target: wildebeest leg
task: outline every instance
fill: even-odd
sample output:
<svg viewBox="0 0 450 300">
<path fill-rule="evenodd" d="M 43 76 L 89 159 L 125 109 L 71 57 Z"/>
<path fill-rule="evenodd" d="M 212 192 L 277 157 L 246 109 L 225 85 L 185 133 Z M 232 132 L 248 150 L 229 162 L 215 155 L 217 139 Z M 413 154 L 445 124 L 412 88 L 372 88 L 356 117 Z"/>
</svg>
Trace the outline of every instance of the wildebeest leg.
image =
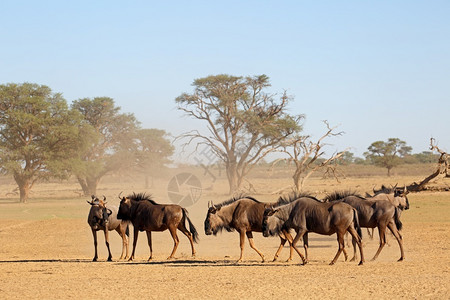
<svg viewBox="0 0 450 300">
<path fill-rule="evenodd" d="M 359 263 L 359 265 L 362 265 L 365 261 L 362 248 L 362 241 L 355 229 L 351 226 L 348 228 L 348 232 L 351 234 L 352 238 L 352 242 L 354 250 L 354 256 L 351 261 L 354 261 L 354 259 L 356 260 L 356 244 L 358 245 L 360 252 L 361 259 Z"/>
<path fill-rule="evenodd" d="M 286 237 L 287 241 L 288 240 L 290 248 L 290 253 L 289 258 L 285 261 L 288 262 L 289 262 L 293 260 L 293 255 L 294 249 L 290 241 L 294 240 L 293 239 L 290 233 L 288 232 L 290 231 L 285 231 L 284 233 Z"/>
<path fill-rule="evenodd" d="M 151 231 L 146 231 L 147 235 L 148 245 L 149 245 L 150 255 L 148 260 L 149 262 L 152 258 L 152 242 Z"/>
<path fill-rule="evenodd" d="M 354 237 L 352 237 L 353 254 L 353 256 L 351 260 L 350 260 L 351 262 L 356 261 L 357 257 L 356 246 L 357 243 Z"/>
<path fill-rule="evenodd" d="M 349 242 L 349 235 L 346 231 L 345 236 L 345 241 L 347 246 L 349 247 L 350 243 Z"/>
<path fill-rule="evenodd" d="M 386 226 L 380 225 L 379 223 L 378 228 L 379 232 L 380 244 L 378 249 L 376 253 L 372 259 L 372 261 L 376 260 L 376 259 L 380 253 L 384 246 L 386 242 Z"/>
<path fill-rule="evenodd" d="M 118 232 L 122 239 L 122 251 L 121 255 L 119 259 L 127 259 L 128 257 L 129 247 L 129 243 L 128 238 L 126 234 L 126 230 L 127 224 L 120 224 L 118 228 L 116 228 L 117 233 Z M 126 251 L 126 255 L 125 252 L 125 250 Z M 125 257 L 124 256 L 125 253 Z"/>
<path fill-rule="evenodd" d="M 403 247 L 402 238 L 395 225 L 394 221 L 391 221 L 388 225 L 388 227 L 394 236 L 396 238 L 400 248 L 401 254 L 401 256 L 399 260 L 397 261 L 403 261 L 404 259 L 404 252 Z"/>
<path fill-rule="evenodd" d="M 293 239 L 289 232 L 283 230 L 281 234 L 280 232 L 279 238 L 280 236 L 280 245 L 277 251 L 274 256 L 273 262 L 275 262 L 278 258 L 278 257 L 282 250 L 285 244 L 288 240 L 286 236 L 288 235 L 292 238 L 290 238 L 291 242 Z M 289 241 L 290 251 L 290 255 L 286 262 L 292 261 L 293 255 L 293 248 L 290 242 Z"/>
<path fill-rule="evenodd" d="M 192 234 L 188 231 L 182 223 L 179 224 L 183 226 L 179 226 L 178 228 L 182 233 L 188 237 L 191 246 L 192 256 L 193 257 L 195 257 L 195 253 L 196 254 L 193 242 Z"/>
<path fill-rule="evenodd" d="M 305 252 L 305 258 L 307 262 L 308 260 L 308 248 L 309 244 L 308 239 L 308 233 L 306 232 L 303 236 L 303 244 Z"/>
<path fill-rule="evenodd" d="M 302 260 L 302 261 L 304 265 L 308 262 L 307 261 L 296 246 L 297 243 L 303 236 L 306 232 L 306 230 L 300 230 L 302 231 L 298 231 L 294 239 L 293 240 L 289 240 L 293 238 L 289 235 L 290 236 L 286 236 L 294 249 L 299 255 Z"/>
<path fill-rule="evenodd" d="M 367 231 L 368 235 L 372 241 L 374 233 L 374 228 L 367 228 Z"/>
<path fill-rule="evenodd" d="M 337 237 L 338 245 L 339 245 L 338 250 L 334 258 L 330 263 L 330 265 L 332 265 L 336 262 L 340 255 L 343 250 L 344 250 L 345 246 L 344 237 L 345 233 L 343 232 L 339 232 L 339 231 L 335 233 L 337 233 Z"/>
<path fill-rule="evenodd" d="M 171 255 L 166 259 L 170 259 L 174 258 L 174 255 L 177 249 L 179 243 L 179 239 L 176 232 L 177 228 L 172 226 L 173 227 L 169 227 L 169 230 L 174 241 L 174 246 Z"/>
<path fill-rule="evenodd" d="M 247 231 L 249 232 L 246 232 L 247 237 L 251 248 L 255 250 L 260 256 L 262 260 L 263 263 L 265 260 L 264 255 L 255 247 L 253 239 L 252 231 Z"/>
<path fill-rule="evenodd" d="M 130 255 L 129 261 L 132 261 L 135 257 L 135 252 L 138 236 L 139 231 L 138 228 L 134 227 L 133 245 L 133 248 L 131 256 Z"/>
<path fill-rule="evenodd" d="M 94 240 L 94 246 L 95 252 L 94 256 L 93 261 L 97 261 L 98 257 L 97 248 L 97 234 L 95 229 L 91 228 Z"/>
<path fill-rule="evenodd" d="M 105 240 L 106 245 L 108 252 L 108 257 L 107 261 L 112 261 L 112 255 L 110 250 L 109 239 L 109 230 L 107 228 L 104 230 Z"/>
<path fill-rule="evenodd" d="M 243 255 L 245 243 L 245 230 L 241 230 L 239 231 L 240 239 L 240 257 L 237 262 L 238 263 L 242 262 Z"/>
<path fill-rule="evenodd" d="M 287 240 L 282 233 L 279 235 L 280 239 L 280 243 L 279 247 L 276 252 L 274 256 L 273 261 L 274 262 L 276 261 L 279 255 Z"/>
</svg>

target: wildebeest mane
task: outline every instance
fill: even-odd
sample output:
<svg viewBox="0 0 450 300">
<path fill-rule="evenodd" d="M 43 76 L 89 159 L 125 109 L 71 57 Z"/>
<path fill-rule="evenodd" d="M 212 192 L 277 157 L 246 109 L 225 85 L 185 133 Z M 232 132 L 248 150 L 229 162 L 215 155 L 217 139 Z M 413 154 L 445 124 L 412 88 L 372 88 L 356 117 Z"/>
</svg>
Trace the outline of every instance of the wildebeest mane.
<svg viewBox="0 0 450 300">
<path fill-rule="evenodd" d="M 215 207 L 218 208 L 229 205 L 235 202 L 236 201 L 243 199 L 248 199 L 253 201 L 257 203 L 261 203 L 260 201 L 250 196 L 248 196 L 244 194 L 240 194 L 236 196 L 235 196 L 232 198 L 221 203 L 217 204 L 215 204 Z"/>
<path fill-rule="evenodd" d="M 328 202 L 337 201 L 341 200 L 349 196 L 353 196 L 364 200 L 366 199 L 354 191 L 348 190 L 345 191 L 336 191 L 326 196 L 323 200 L 324 202 Z"/>
<path fill-rule="evenodd" d="M 155 205 L 158 205 L 158 203 L 157 203 L 152 199 L 152 195 L 147 195 L 145 192 L 141 193 L 134 193 L 134 191 L 132 195 L 128 195 L 127 198 L 128 198 L 135 201 L 148 201 Z"/>
<path fill-rule="evenodd" d="M 287 204 L 288 204 L 300 198 L 309 198 L 315 200 L 319 202 L 323 202 L 322 201 L 313 196 L 311 193 L 307 192 L 292 192 L 291 194 L 285 195 L 280 196 L 276 203 L 273 206 L 274 208 L 277 207 Z"/>
</svg>

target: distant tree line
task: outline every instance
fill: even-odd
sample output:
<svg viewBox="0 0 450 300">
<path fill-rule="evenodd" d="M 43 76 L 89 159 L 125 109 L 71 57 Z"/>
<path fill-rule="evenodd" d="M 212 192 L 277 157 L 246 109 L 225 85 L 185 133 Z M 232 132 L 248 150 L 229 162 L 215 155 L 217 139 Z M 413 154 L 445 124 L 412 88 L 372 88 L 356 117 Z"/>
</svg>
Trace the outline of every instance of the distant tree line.
<svg viewBox="0 0 450 300">
<path fill-rule="evenodd" d="M 53 178 L 66 179 L 72 175 L 76 177 L 85 195 L 95 194 L 101 178 L 108 174 L 119 172 L 139 171 L 148 175 L 169 161 L 174 149 L 165 131 L 157 129 L 142 129 L 133 114 L 121 112 L 112 99 L 107 97 L 86 98 L 73 101 L 70 106 L 60 93 L 54 93 L 48 86 L 29 83 L 17 84 L 12 83 L 0 85 L 0 173 L 12 176 L 19 187 L 20 201 L 27 202 L 30 191 L 36 182 Z"/>
<path fill-rule="evenodd" d="M 48 86 L 29 83 L 17 84 L 11 83 L 0 85 L 0 173 L 11 175 L 19 187 L 21 201 L 26 201 L 33 186 L 36 182 L 53 178 L 67 179 L 70 175 L 76 177 L 85 195 L 95 194 L 100 181 L 105 175 L 115 173 L 140 172 L 145 175 L 147 188 L 151 176 L 156 175 L 163 166 L 169 163 L 174 150 L 166 131 L 158 129 L 143 129 L 133 113 L 123 113 L 110 97 L 86 98 L 75 100 L 69 105 L 60 93 L 55 93 Z M 178 108 L 189 117 L 199 120 L 208 129 L 206 133 L 199 130 L 188 131 L 176 138 L 184 141 L 183 147 L 194 144 L 197 151 L 201 147 L 206 147 L 224 168 L 228 181 L 230 194 L 242 191 L 243 182 L 253 167 L 263 162 L 269 153 L 279 152 L 285 157 L 277 162 L 290 162 L 296 167 L 292 175 L 294 189 L 300 191 L 311 174 L 321 169 L 335 175 L 339 164 L 371 164 L 386 168 L 389 176 L 392 169 L 402 163 L 435 162 L 437 157 L 431 152 L 426 151 L 419 154 L 411 154 L 412 148 L 397 137 L 372 143 L 364 154 L 364 159 L 356 157 L 346 149 L 329 154 L 325 149 L 329 144 L 327 139 L 343 135 L 324 120 L 326 127 L 323 135 L 315 139 L 311 136 L 303 133 L 304 114 L 289 114 L 288 104 L 294 98 L 285 92 L 275 94 L 268 92 L 270 81 L 266 75 L 241 77 L 223 74 L 196 79 L 193 83 L 194 90 L 190 93 L 184 93 L 175 99 Z"/>
</svg>

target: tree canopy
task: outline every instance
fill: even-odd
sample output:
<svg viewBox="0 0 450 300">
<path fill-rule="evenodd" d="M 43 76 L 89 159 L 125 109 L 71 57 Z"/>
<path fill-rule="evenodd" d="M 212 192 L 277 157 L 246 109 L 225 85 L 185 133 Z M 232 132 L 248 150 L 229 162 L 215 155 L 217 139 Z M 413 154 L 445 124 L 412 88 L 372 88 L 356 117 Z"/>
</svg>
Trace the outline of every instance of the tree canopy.
<svg viewBox="0 0 450 300">
<path fill-rule="evenodd" d="M 401 140 L 397 138 L 389 138 L 386 142 L 382 141 L 377 141 L 371 144 L 368 148 L 368 152 L 364 153 L 365 158 L 378 166 L 387 168 L 388 176 L 392 175 L 391 174 L 391 169 L 398 165 L 402 163 L 401 157 L 402 158 L 409 154 L 412 150 L 411 146 L 407 146 L 406 142 Z"/>
<path fill-rule="evenodd" d="M 285 92 L 279 96 L 268 93 L 267 90 L 270 86 L 269 78 L 265 75 L 242 77 L 223 74 L 197 79 L 193 82 L 194 89 L 193 93 L 184 93 L 175 99 L 178 107 L 190 117 L 200 120 L 207 126 L 209 133 L 205 134 L 197 130 L 185 133 L 181 137 L 187 139 L 186 145 L 197 140 L 197 146 L 206 145 L 220 160 L 224 162 L 231 193 L 235 192 L 241 187 L 242 181 L 255 164 L 270 152 L 277 148 L 282 140 L 294 133 L 300 131 L 301 127 L 298 122 L 301 116 L 292 116 L 287 113 L 286 108 L 290 99 Z"/>
<path fill-rule="evenodd" d="M 103 176 L 118 170 L 123 167 L 133 165 L 135 159 L 134 155 L 135 149 L 134 139 L 139 125 L 133 114 L 120 112 L 120 107 L 115 106 L 114 100 L 108 97 L 97 97 L 92 99 L 88 98 L 80 99 L 73 102 L 72 108 L 80 113 L 83 118 L 83 123 L 90 126 L 90 131 L 86 133 L 83 137 L 86 147 L 84 151 L 79 154 L 79 160 L 73 170 L 82 188 L 85 195 L 95 194 L 98 183 Z"/>
<path fill-rule="evenodd" d="M 174 153 L 174 147 L 168 139 L 168 134 L 166 131 L 158 129 L 141 129 L 137 131 L 135 142 L 136 144 L 136 163 L 139 171 L 145 175 L 146 183 L 146 188 L 148 188 L 148 176 L 152 176 L 160 173 L 162 168 L 167 164 L 171 162 L 169 158 Z"/>
<path fill-rule="evenodd" d="M 79 142 L 83 126 L 80 124 L 81 118 L 77 112 L 69 110 L 66 100 L 58 93 L 53 93 L 48 86 L 29 83 L 11 84 L 0 85 L 0 168 L 3 173 L 12 174 L 19 188 L 21 201 L 26 202 L 30 191 L 36 181 L 48 179 L 52 177 L 67 177 L 70 166 L 70 160 L 75 157 L 81 146 Z"/>
</svg>

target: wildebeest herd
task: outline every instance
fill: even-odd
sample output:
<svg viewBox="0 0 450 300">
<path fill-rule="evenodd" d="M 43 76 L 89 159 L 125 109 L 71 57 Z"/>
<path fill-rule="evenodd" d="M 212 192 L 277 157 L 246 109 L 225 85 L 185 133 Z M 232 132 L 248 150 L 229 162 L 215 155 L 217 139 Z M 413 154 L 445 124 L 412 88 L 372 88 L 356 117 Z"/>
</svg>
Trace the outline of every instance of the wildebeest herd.
<svg viewBox="0 0 450 300">
<path fill-rule="evenodd" d="M 266 257 L 256 248 L 253 238 L 253 232 L 262 232 L 264 237 L 279 235 L 280 245 L 272 261 L 276 261 L 287 240 L 290 246 L 290 255 L 288 261 L 292 260 L 293 252 L 297 252 L 304 265 L 308 262 L 308 232 L 324 235 L 337 234 L 338 250 L 330 265 L 334 264 L 343 252 L 346 261 L 348 257 L 345 247 L 345 233 L 352 237 L 353 253 L 352 261 L 357 260 L 357 245 L 360 253 L 360 265 L 364 263 L 361 228 L 373 229 L 378 227 L 379 237 L 379 247 L 372 259 L 376 260 L 386 243 L 386 232 L 388 228 L 397 241 L 400 249 L 400 261 L 404 260 L 404 253 L 401 233 L 402 225 L 400 219 L 401 211 L 410 208 L 406 188 L 389 188 L 382 186 L 381 190 L 374 190 L 374 195 L 368 194 L 364 197 L 349 191 L 333 193 L 320 200 L 309 194 L 299 194 L 293 193 L 287 196 L 281 196 L 277 201 L 270 203 L 259 201 L 251 196 L 241 195 L 218 204 L 208 203 L 208 209 L 204 225 L 205 235 L 216 234 L 224 229 L 230 232 L 237 231 L 240 236 L 240 256 L 237 262 L 242 262 L 246 235 L 252 249 L 256 251 L 264 262 Z M 148 261 L 152 259 L 152 231 L 163 231 L 168 229 L 174 241 L 173 249 L 168 259 L 174 258 L 179 242 L 177 230 L 181 231 L 189 240 L 193 258 L 196 253 L 193 242 L 198 242 L 198 232 L 189 217 L 186 209 L 176 204 L 158 204 L 150 196 L 143 193 L 134 193 L 126 196 L 119 195 L 120 203 L 119 207 L 108 204 L 104 196 L 102 200 L 94 196 L 88 202 L 91 206 L 88 221 L 93 233 L 95 253 L 93 261 L 98 260 L 96 231 L 103 230 L 108 251 L 108 261 L 112 260 L 108 232 L 115 229 L 122 238 L 123 243 L 121 259 L 133 260 L 134 258 L 139 231 L 146 231 L 150 254 Z M 133 249 L 130 256 L 128 239 L 130 222 L 134 229 Z M 304 256 L 297 247 L 297 242 L 303 239 Z M 296 236 L 290 235 L 293 230 Z M 185 226 L 187 221 L 189 229 Z"/>
</svg>

